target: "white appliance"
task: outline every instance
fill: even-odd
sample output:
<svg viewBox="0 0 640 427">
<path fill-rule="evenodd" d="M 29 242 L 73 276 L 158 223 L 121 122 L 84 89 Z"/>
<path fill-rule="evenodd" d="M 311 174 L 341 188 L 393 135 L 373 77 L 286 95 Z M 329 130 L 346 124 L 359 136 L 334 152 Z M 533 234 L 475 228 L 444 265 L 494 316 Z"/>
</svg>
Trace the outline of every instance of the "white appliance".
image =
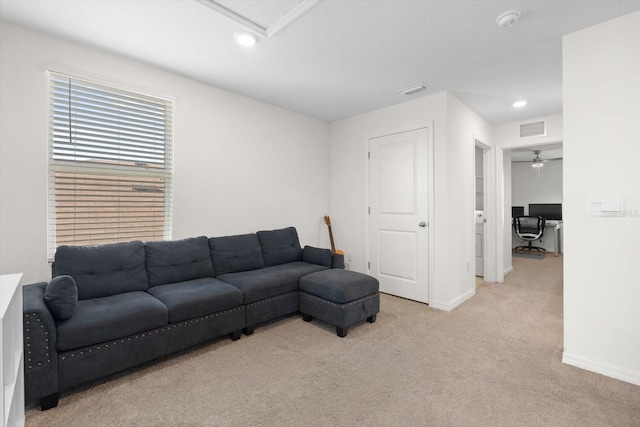
<svg viewBox="0 0 640 427">
<path fill-rule="evenodd" d="M 484 212 L 475 210 L 475 215 L 475 262 L 476 268 L 475 275 L 483 277 L 484 275 L 484 255 L 483 251 L 484 233 L 485 221 Z"/>
</svg>

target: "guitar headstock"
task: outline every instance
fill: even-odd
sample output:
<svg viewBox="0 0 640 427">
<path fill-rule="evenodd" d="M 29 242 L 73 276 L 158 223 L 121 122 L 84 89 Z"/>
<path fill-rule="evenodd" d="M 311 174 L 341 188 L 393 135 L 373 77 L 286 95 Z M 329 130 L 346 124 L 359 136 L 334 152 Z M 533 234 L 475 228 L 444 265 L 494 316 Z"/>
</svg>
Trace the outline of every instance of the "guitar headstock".
<svg viewBox="0 0 640 427">
<path fill-rule="evenodd" d="M 327 215 L 324 216 L 324 221 L 327 226 L 331 226 L 331 221 L 329 216 Z"/>
</svg>

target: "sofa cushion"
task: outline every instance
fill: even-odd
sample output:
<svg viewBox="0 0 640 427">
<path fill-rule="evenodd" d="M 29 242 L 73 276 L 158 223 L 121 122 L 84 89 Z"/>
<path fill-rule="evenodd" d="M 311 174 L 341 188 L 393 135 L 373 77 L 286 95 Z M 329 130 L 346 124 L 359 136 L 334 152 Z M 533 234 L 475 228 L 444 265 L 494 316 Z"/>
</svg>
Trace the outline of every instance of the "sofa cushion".
<svg viewBox="0 0 640 427">
<path fill-rule="evenodd" d="M 144 291 L 148 290 L 147 274 L 145 270 L 145 258 L 144 245 L 140 240 L 130 242 L 96 246 L 59 246 L 56 251 L 53 277 L 68 275 L 72 276 L 77 286 L 79 300 L 109 296 L 132 291 Z"/>
<path fill-rule="evenodd" d="M 331 251 L 328 249 L 318 248 L 309 246 L 305 246 L 303 250 L 303 261 L 308 263 L 320 265 L 330 268 L 332 267 L 332 262 L 333 260 Z"/>
<path fill-rule="evenodd" d="M 271 266 L 298 261 L 302 261 L 302 250 L 299 241 L 296 229 L 292 226 L 284 229 L 268 231 L 259 231 L 257 234 L 261 245 L 263 257 L 266 266 Z"/>
<path fill-rule="evenodd" d="M 188 281 L 151 287 L 148 292 L 169 308 L 169 323 L 175 323 L 239 306 L 243 301 L 243 294 L 239 289 L 231 285 L 212 278 L 202 278 Z"/>
<path fill-rule="evenodd" d="M 149 285 L 154 286 L 186 281 L 206 277 L 214 277 L 214 272 L 206 236 L 198 237 L 172 241 L 158 241 L 146 242 L 144 246 L 146 257 L 146 265 Z"/>
<path fill-rule="evenodd" d="M 216 275 L 253 270 L 266 267 L 265 266 L 259 239 L 256 234 L 246 234 L 242 235 L 209 238 L 209 245 Z"/>
<path fill-rule="evenodd" d="M 106 297 L 80 300 L 75 314 L 69 319 L 58 322 L 56 329 L 57 337 L 56 346 L 59 351 L 67 351 L 129 336 L 138 333 L 168 325 L 168 309 L 162 302 L 145 292 L 135 291 Z"/>
<path fill-rule="evenodd" d="M 43 297 L 48 309 L 56 319 L 63 320 L 70 318 L 76 311 L 78 300 L 78 292 L 76 284 L 72 277 L 68 275 L 54 277 L 48 284 Z"/>
<path fill-rule="evenodd" d="M 257 270 L 227 274 L 218 276 L 218 279 L 235 286 L 243 292 L 244 298 L 244 304 L 254 303 L 263 299 L 283 294 L 292 291 L 298 290 L 299 281 L 301 277 L 317 271 L 326 270 L 326 267 L 302 262 L 294 262 L 292 263 L 282 264 Z"/>
</svg>

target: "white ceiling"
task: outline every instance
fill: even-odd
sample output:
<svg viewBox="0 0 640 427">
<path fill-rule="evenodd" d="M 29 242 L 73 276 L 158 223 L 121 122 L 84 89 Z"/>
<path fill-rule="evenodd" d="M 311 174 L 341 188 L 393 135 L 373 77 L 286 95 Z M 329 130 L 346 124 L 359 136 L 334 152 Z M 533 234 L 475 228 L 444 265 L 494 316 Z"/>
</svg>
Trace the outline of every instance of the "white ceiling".
<svg viewBox="0 0 640 427">
<path fill-rule="evenodd" d="M 275 0 L 249 1 L 227 0 L 216 0 L 215 2 L 232 11 L 248 19 L 265 28 L 269 27 L 276 23 L 279 19 L 291 12 L 298 4 L 300 0 Z"/>
<path fill-rule="evenodd" d="M 562 113 L 561 36 L 640 9 L 640 0 L 491 1 L 322 0 L 272 37 L 265 37 L 252 49 L 241 48 L 233 42 L 233 33 L 244 27 L 197 0 L 0 0 L 0 19 L 18 24 L 139 60 L 206 83 L 327 121 L 333 121 L 447 89 L 490 122 L 497 124 Z M 294 9 L 299 1 L 219 0 L 221 4 L 266 28 Z M 499 29 L 494 19 L 509 8 L 522 10 L 522 19 L 511 28 Z M 427 83 L 428 90 L 409 97 L 396 92 L 400 89 L 419 82 Z M 530 104 L 516 111 L 510 104 L 523 97 Z"/>
</svg>

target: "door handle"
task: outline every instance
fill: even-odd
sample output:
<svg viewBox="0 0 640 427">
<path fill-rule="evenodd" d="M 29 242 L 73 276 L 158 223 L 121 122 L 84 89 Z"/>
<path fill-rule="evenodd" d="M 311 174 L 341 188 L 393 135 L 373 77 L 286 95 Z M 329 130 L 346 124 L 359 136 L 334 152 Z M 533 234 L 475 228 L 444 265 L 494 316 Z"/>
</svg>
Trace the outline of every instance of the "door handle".
<svg viewBox="0 0 640 427">
<path fill-rule="evenodd" d="M 427 223 L 425 221 L 421 221 L 418 225 L 423 228 L 427 226 Z"/>
</svg>

